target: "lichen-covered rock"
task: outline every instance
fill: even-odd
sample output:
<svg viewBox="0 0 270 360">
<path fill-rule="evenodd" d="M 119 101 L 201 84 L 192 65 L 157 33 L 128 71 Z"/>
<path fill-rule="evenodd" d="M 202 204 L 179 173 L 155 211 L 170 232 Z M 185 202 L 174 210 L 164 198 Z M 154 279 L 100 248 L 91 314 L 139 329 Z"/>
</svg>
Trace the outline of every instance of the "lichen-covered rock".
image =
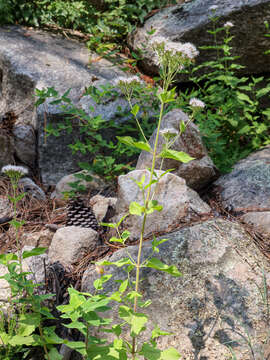
<svg viewBox="0 0 270 360">
<path fill-rule="evenodd" d="M 217 173 L 214 165 L 207 152 L 197 127 L 194 123 L 189 123 L 184 133 L 176 140 L 171 148 L 173 150 L 185 152 L 196 159 L 185 164 L 173 159 L 164 159 L 162 169 L 163 170 L 173 169 L 172 173 L 173 173 L 185 179 L 188 186 L 196 190 L 203 188 L 205 186 L 215 178 Z M 186 125 L 189 121 L 189 118 L 184 112 L 179 109 L 174 109 L 165 115 L 161 124 L 161 131 L 164 129 L 173 129 L 178 135 L 180 123 L 182 120 Z M 140 155 L 137 164 L 136 169 L 142 169 L 151 168 L 152 162 L 152 156 L 149 152 L 143 151 Z M 160 134 L 159 138 L 157 151 L 161 152 L 162 148 L 165 143 L 164 139 Z M 149 141 L 151 146 L 153 147 L 156 136 L 156 130 L 155 130 Z M 156 162 L 156 168 L 159 168 L 161 163 L 161 158 L 158 158 Z"/>
<path fill-rule="evenodd" d="M 90 228 L 84 228 L 72 226 L 62 228 L 58 229 L 54 235 L 50 246 L 48 255 L 50 263 L 53 263 L 58 261 L 65 267 L 69 267 L 73 264 L 79 260 L 86 254 L 90 252 L 95 250 L 98 244 L 98 233 Z"/>
<path fill-rule="evenodd" d="M 238 1 L 234 0 L 230 1 L 226 0 L 194 0 L 184 4 L 168 7 L 158 12 L 153 16 L 148 19 L 142 27 L 138 27 L 129 37 L 129 44 L 134 50 L 139 49 L 146 45 L 146 50 L 143 51 L 143 58 L 141 62 L 144 70 L 149 73 L 158 73 L 158 67 L 153 64 L 153 52 L 147 42 L 149 36 L 148 32 L 155 29 L 155 33 L 150 38 L 152 39 L 161 36 L 176 43 L 182 43 L 189 42 L 193 43 L 196 47 L 213 45 L 213 36 L 206 30 L 212 30 L 213 26 L 211 17 L 215 16 L 217 20 L 215 25 L 217 28 L 223 26 L 228 20 L 235 25 L 229 30 L 233 38 L 230 44 L 232 47 L 232 54 L 241 57 L 237 60 L 245 67 L 241 72 L 252 74 L 264 73 L 269 71 L 269 60 L 263 53 L 270 48 L 270 40 L 264 36 L 265 32 L 264 21 L 270 21 L 270 0 L 252 0 Z M 216 51 L 201 51 L 199 56 L 196 59 L 196 64 L 200 64 L 206 61 L 210 61 L 216 58 Z M 225 34 L 221 32 L 217 34 L 218 39 Z"/>
<path fill-rule="evenodd" d="M 200 214 L 210 213 L 211 210 L 209 206 L 201 200 L 196 192 L 186 186 L 185 180 L 171 173 L 167 173 L 165 176 L 161 177 L 156 187 L 153 184 L 150 198 L 154 192 L 153 200 L 157 200 L 159 205 L 162 205 L 163 208 L 161 212 L 155 211 L 148 215 L 145 226 L 144 236 L 147 237 L 153 234 L 164 232 L 165 233 L 179 226 L 181 221 L 188 220 L 191 213 Z M 116 216 L 110 221 L 117 222 L 126 214 L 129 213 L 129 207 L 131 202 L 136 202 L 143 206 L 143 196 L 141 191 L 134 181 L 141 181 L 142 176 L 145 176 L 145 180 L 144 185 L 148 184 L 150 179 L 150 172 L 147 170 L 134 170 L 125 175 L 119 176 L 118 181 L 118 199 L 116 205 Z M 130 239 L 131 241 L 139 238 L 143 217 L 135 215 L 128 215 L 122 224 L 123 229 L 130 231 Z M 162 172 L 156 169 L 156 173 L 160 176 Z"/>
<path fill-rule="evenodd" d="M 152 305 L 139 311 L 149 314 L 150 324 L 140 337 L 140 341 L 148 341 L 151 329 L 155 323 L 162 329 L 174 334 L 157 340 L 162 349 L 172 346 L 176 347 L 184 360 L 205 359 L 216 359 L 223 360 L 231 358 L 228 343 L 232 349 L 237 359 L 251 359 L 250 351 L 247 342 L 242 340 L 251 338 L 255 358 L 260 359 L 259 355 L 264 354 L 264 344 L 268 337 L 267 316 L 267 310 L 259 293 L 258 287 L 262 289 L 263 283 L 262 267 L 264 268 L 265 280 L 269 285 L 270 277 L 270 266 L 266 259 L 260 252 L 251 239 L 239 224 L 219 219 L 204 222 L 166 235 L 168 241 L 159 245 L 160 253 L 155 253 L 155 257 L 168 265 L 176 265 L 183 275 L 182 277 L 174 277 L 151 268 L 143 267 L 141 273 L 140 291 L 143 296 L 142 300 L 151 299 Z M 105 273 L 113 275 L 111 279 L 104 284 L 104 291 L 109 294 L 120 286 L 113 280 L 125 280 L 127 275 L 123 268 L 111 266 L 105 268 Z M 92 264 L 84 274 L 82 282 L 82 291 L 94 292 L 93 282 L 99 276 Z M 123 249 L 116 252 L 106 260 L 115 261 L 128 257 L 127 252 Z M 145 241 L 142 252 L 142 261 L 152 255 L 152 245 Z M 128 253 L 136 260 L 138 246 L 128 247 Z M 113 318 L 117 318 L 116 305 L 112 311 Z M 134 281 L 134 269 L 130 274 L 130 282 Z"/>
</svg>

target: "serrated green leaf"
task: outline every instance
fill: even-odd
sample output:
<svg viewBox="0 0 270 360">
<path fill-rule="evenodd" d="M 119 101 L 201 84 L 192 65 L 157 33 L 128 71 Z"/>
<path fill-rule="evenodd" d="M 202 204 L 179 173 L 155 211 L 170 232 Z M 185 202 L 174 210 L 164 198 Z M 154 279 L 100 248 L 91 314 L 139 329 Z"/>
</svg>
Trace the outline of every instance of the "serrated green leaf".
<svg viewBox="0 0 270 360">
<path fill-rule="evenodd" d="M 141 141 L 137 141 L 132 138 L 133 137 L 127 136 L 121 137 L 117 136 L 116 138 L 122 143 L 123 143 L 129 146 L 137 148 L 141 150 L 147 151 L 148 152 L 152 152 L 152 150 L 149 144 L 145 142 Z"/>
<path fill-rule="evenodd" d="M 190 161 L 196 159 L 194 158 L 189 156 L 187 153 L 173 150 L 167 149 L 165 149 L 158 155 L 163 158 L 168 158 L 176 160 L 184 163 L 188 163 Z"/>
</svg>

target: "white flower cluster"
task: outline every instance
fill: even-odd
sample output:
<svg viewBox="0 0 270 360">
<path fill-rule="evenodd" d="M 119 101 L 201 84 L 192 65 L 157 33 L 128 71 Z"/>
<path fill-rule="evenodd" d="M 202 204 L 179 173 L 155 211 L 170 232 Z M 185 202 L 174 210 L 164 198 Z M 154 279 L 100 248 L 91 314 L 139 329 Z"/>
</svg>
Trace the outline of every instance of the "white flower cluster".
<svg viewBox="0 0 270 360">
<path fill-rule="evenodd" d="M 164 52 L 169 51 L 174 55 L 180 55 L 191 60 L 198 56 L 199 52 L 193 44 L 189 43 L 177 43 L 169 40 L 161 36 L 157 36 L 151 40 L 150 43 L 155 51 L 158 46 L 164 46 Z"/>
<path fill-rule="evenodd" d="M 175 129 L 171 128 L 166 128 L 161 130 L 160 131 L 160 135 L 164 137 L 165 139 L 169 139 L 173 138 L 177 136 L 177 131 Z"/>
<path fill-rule="evenodd" d="M 191 98 L 189 102 L 189 105 L 195 108 L 203 108 L 205 107 L 205 103 L 202 101 L 196 98 Z"/>
<path fill-rule="evenodd" d="M 128 77 L 120 76 L 113 81 L 114 85 L 118 86 L 121 85 L 128 85 L 136 83 L 142 85 L 143 83 L 143 81 L 137 76 L 132 76 Z"/>
<path fill-rule="evenodd" d="M 15 173 L 16 172 L 22 176 L 27 174 L 28 172 L 28 171 L 25 167 L 21 166 L 9 165 L 5 165 L 7 166 L 3 166 L 1 171 L 4 175 L 5 174 L 11 171 Z"/>
<path fill-rule="evenodd" d="M 15 175 L 23 176 L 27 174 L 28 172 L 28 171 L 25 167 L 12 165 L 7 165 L 2 168 L 1 172 L 7 175 L 8 175 L 12 173 Z"/>
<path fill-rule="evenodd" d="M 230 28 L 234 26 L 235 25 L 231 22 L 229 21 L 225 23 L 224 26 L 226 28 Z"/>
<path fill-rule="evenodd" d="M 216 5 L 212 5 L 209 9 L 214 12 L 218 9 L 218 6 Z"/>
</svg>

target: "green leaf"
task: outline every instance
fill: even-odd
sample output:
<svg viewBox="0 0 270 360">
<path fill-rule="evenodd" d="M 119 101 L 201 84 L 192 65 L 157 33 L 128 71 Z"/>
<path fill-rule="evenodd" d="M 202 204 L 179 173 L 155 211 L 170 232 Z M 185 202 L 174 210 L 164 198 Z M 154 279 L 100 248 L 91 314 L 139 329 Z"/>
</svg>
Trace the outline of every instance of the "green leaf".
<svg viewBox="0 0 270 360">
<path fill-rule="evenodd" d="M 175 101 L 176 91 L 176 87 L 175 87 L 172 89 L 167 91 L 165 90 L 157 95 L 160 101 L 165 104 L 166 103 L 172 102 Z"/>
<path fill-rule="evenodd" d="M 236 93 L 238 98 L 238 99 L 243 101 L 245 102 L 249 102 L 247 103 L 253 104 L 253 102 L 249 97 L 249 96 L 243 93 L 238 92 Z"/>
<path fill-rule="evenodd" d="M 162 351 L 161 355 L 161 359 L 164 360 L 177 360 L 181 358 L 181 356 L 177 350 L 171 347 L 172 348 L 167 349 L 163 351 Z"/>
<path fill-rule="evenodd" d="M 49 359 L 52 360 L 61 360 L 63 359 L 63 355 L 59 354 L 58 350 L 54 347 L 52 347 L 49 352 L 48 355 L 49 355 Z M 45 357 L 46 359 L 48 358 L 46 357 Z"/>
<path fill-rule="evenodd" d="M 154 339 L 160 336 L 171 335 L 173 335 L 173 333 L 168 333 L 170 332 L 162 331 L 156 324 L 154 330 L 152 330 L 151 340 L 152 339 Z"/>
<path fill-rule="evenodd" d="M 249 132 L 251 128 L 249 125 L 246 125 L 242 127 L 238 132 L 239 135 L 240 133 L 240 135 L 249 133 Z"/>
<path fill-rule="evenodd" d="M 125 292 L 126 288 L 127 290 L 128 283 L 128 279 L 127 279 L 125 280 L 121 283 L 121 284 L 119 288 L 119 292 L 121 293 Z"/>
<path fill-rule="evenodd" d="M 158 240 L 154 235 L 154 238 L 152 242 L 152 247 L 153 251 L 159 253 L 159 250 L 158 245 L 159 245 L 167 241 L 168 241 L 168 239 L 164 239 Z"/>
<path fill-rule="evenodd" d="M 141 313 L 133 313 L 131 323 L 131 336 L 137 336 L 145 329 L 144 325 L 147 323 L 148 319 L 148 318 L 145 314 Z"/>
<path fill-rule="evenodd" d="M 107 274 L 109 275 L 104 275 L 99 278 L 95 280 L 93 284 L 96 289 L 99 290 L 103 289 L 103 284 L 109 280 L 112 276 L 111 274 Z"/>
<path fill-rule="evenodd" d="M 145 359 L 150 360 L 157 360 L 161 359 L 161 351 L 153 346 L 153 345 L 146 343 L 145 342 L 142 346 L 141 351 L 138 353 L 143 356 L 144 356 Z"/>
<path fill-rule="evenodd" d="M 266 115 L 269 120 L 270 118 L 270 108 L 267 108 L 266 110 L 261 113 L 265 115 Z"/>
<path fill-rule="evenodd" d="M 103 266 L 110 265 L 114 265 L 118 267 L 121 267 L 125 265 L 136 265 L 128 258 L 123 258 L 117 261 L 113 262 L 112 262 L 105 260 L 97 262 L 97 265 Z"/>
<path fill-rule="evenodd" d="M 108 240 L 111 242 L 115 242 L 122 243 L 123 245 L 124 241 L 122 238 L 112 237 Z"/>
<path fill-rule="evenodd" d="M 183 134 L 185 132 L 186 128 L 185 122 L 182 120 L 180 123 L 179 130 L 180 128 L 180 134 Z"/>
<path fill-rule="evenodd" d="M 132 108 L 131 112 L 136 118 L 136 116 L 138 113 L 140 109 L 139 105 L 137 104 L 135 104 Z"/>
<path fill-rule="evenodd" d="M 119 142 L 123 143 L 129 146 L 137 148 L 141 150 L 147 151 L 148 152 L 152 152 L 152 150 L 149 144 L 145 142 L 141 141 L 135 141 L 132 137 L 128 136 L 121 137 L 117 136 L 116 138 L 120 141 Z"/>
<path fill-rule="evenodd" d="M 165 149 L 158 155 L 163 158 L 168 158 L 176 160 L 184 163 L 188 163 L 190 161 L 195 159 L 196 158 L 191 157 L 186 153 L 168 149 Z"/>
<path fill-rule="evenodd" d="M 148 207 L 146 213 L 149 214 L 153 213 L 155 210 L 159 212 L 162 211 L 163 207 L 162 205 L 158 205 L 158 201 L 156 200 L 150 200 L 148 204 Z"/>
<path fill-rule="evenodd" d="M 35 345 L 36 342 L 34 337 L 32 336 L 34 335 L 28 336 L 14 335 L 9 341 L 9 345 L 13 346 L 26 345 Z"/>
<path fill-rule="evenodd" d="M 159 259 L 155 258 L 150 258 L 152 259 L 148 260 L 144 266 L 147 267 L 156 269 L 170 274 L 170 275 L 178 277 L 183 275 L 178 271 L 178 270 L 175 265 L 173 265 L 169 266 L 161 262 Z"/>
<path fill-rule="evenodd" d="M 139 204 L 136 202 L 131 202 L 129 206 L 129 211 L 131 215 L 136 215 L 141 216 L 144 211 L 144 207 Z"/>
<path fill-rule="evenodd" d="M 22 255 L 22 258 L 25 259 L 32 256 L 35 256 L 43 254 L 46 252 L 47 248 L 40 247 L 36 247 L 38 248 L 35 248 L 29 251 L 24 251 Z"/>
</svg>

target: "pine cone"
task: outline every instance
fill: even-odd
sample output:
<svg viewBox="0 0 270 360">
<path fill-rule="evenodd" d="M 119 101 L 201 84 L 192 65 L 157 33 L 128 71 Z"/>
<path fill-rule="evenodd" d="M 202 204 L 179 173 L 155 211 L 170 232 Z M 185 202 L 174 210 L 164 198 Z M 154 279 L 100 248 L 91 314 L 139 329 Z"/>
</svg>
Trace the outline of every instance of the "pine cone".
<svg viewBox="0 0 270 360">
<path fill-rule="evenodd" d="M 78 198 L 70 200 L 67 210 L 67 215 L 66 226 L 77 226 L 87 228 L 91 228 L 96 231 L 100 230 L 100 228 L 96 218 L 91 208 L 87 206 L 85 206 L 82 199 Z"/>
</svg>

